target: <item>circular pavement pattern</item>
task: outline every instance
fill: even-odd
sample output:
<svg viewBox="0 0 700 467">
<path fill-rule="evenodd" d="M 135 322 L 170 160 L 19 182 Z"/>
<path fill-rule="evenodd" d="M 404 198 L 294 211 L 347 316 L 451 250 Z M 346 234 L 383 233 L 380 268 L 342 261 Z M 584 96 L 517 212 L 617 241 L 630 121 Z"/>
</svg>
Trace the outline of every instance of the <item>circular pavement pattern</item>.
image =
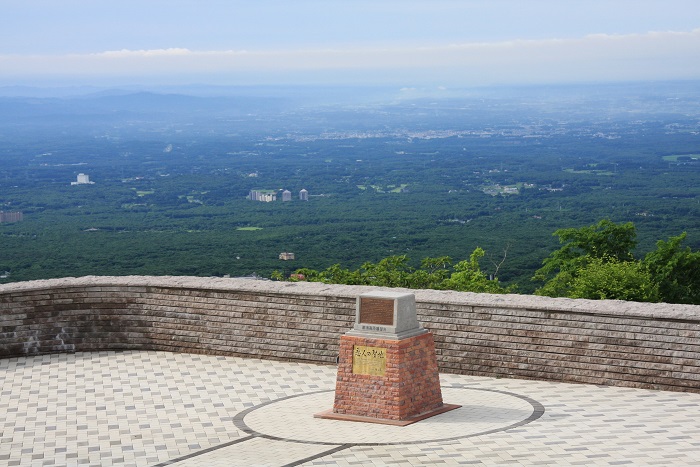
<svg viewBox="0 0 700 467">
<path fill-rule="evenodd" d="M 247 409 L 235 418 L 236 427 L 246 432 L 271 439 L 305 443 L 336 445 L 342 444 L 365 445 L 380 445 L 436 442 L 471 437 L 502 431 L 529 423 L 539 418 L 544 412 L 544 407 L 536 401 L 525 396 L 508 392 L 464 387 L 443 387 L 442 392 L 445 403 L 461 405 L 462 407 L 404 427 L 385 425 L 313 418 L 314 414 L 333 408 L 334 391 L 315 392 L 275 400 Z"/>
</svg>

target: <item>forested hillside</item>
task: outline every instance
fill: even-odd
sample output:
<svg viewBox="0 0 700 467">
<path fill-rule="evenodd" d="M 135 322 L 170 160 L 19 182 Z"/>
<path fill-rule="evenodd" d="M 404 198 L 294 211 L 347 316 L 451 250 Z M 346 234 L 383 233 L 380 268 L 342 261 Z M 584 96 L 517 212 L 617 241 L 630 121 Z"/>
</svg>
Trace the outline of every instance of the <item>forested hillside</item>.
<svg viewBox="0 0 700 467">
<path fill-rule="evenodd" d="M 478 247 L 485 251 L 479 265 L 487 276 L 497 275 L 500 284 L 528 294 L 542 285 L 530 280 L 546 258 L 561 246 L 553 231 L 593 225 L 603 219 L 635 225 L 637 243 L 632 252 L 639 259 L 656 248 L 656 242 L 687 233 L 683 245 L 700 250 L 700 86 L 696 83 L 655 84 L 643 86 L 483 91 L 442 98 L 410 99 L 373 90 L 370 101 L 360 90 L 320 103 L 284 97 L 232 96 L 220 99 L 153 94 L 84 96 L 64 99 L 0 98 L 0 211 L 24 213 L 22 222 L 0 222 L 0 282 L 67 276 L 136 274 L 220 276 L 270 275 L 277 270 L 284 278 L 301 267 L 320 271 L 337 263 L 350 270 L 392 256 L 407 256 L 410 267 L 419 268 L 422 258 L 450 256 L 454 263 L 468 259 Z M 277 201 L 268 203 L 245 199 L 252 189 L 277 191 Z M 94 184 L 71 185 L 79 173 L 87 174 Z M 280 252 L 294 252 L 295 260 L 280 261 Z M 299 201 L 299 190 L 308 189 L 309 201 Z M 284 188 L 292 193 L 292 201 L 282 202 Z"/>
</svg>

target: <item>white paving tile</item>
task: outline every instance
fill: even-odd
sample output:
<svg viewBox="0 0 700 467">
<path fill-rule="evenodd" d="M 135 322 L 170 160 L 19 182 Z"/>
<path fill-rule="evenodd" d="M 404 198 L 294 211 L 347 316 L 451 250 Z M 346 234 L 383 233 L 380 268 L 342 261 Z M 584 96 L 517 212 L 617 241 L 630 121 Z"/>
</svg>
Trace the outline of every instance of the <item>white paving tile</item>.
<svg viewBox="0 0 700 467">
<path fill-rule="evenodd" d="M 700 465 L 700 394 L 668 392 L 441 374 L 444 400 L 464 407 L 404 428 L 314 418 L 312 414 L 332 407 L 335 367 L 225 357 L 140 351 L 61 354 L 0 360 L 0 466 L 78 465 L 195 466 L 284 465 L 307 460 L 306 465 L 620 465 Z M 506 427 L 528 418 L 534 410 L 530 400 L 545 406 L 543 415 L 532 422 L 503 431 Z M 248 411 L 242 422 L 237 415 Z"/>
</svg>

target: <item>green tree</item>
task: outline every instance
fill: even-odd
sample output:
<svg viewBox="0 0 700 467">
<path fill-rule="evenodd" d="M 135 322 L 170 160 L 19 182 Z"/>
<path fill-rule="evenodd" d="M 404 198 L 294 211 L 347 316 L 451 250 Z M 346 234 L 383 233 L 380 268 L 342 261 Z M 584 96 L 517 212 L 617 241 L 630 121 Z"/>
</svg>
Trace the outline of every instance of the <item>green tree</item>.
<svg viewBox="0 0 700 467">
<path fill-rule="evenodd" d="M 559 229 L 553 233 L 564 245 L 543 261 L 543 266 L 535 272 L 532 280 L 544 282 L 544 285 L 536 290 L 534 294 L 549 296 L 571 296 L 575 282 L 580 275 L 588 271 L 589 266 L 595 269 L 598 264 L 611 263 L 622 263 L 634 261 L 632 250 L 636 245 L 636 231 L 633 223 L 617 224 L 605 218 L 594 225 L 578 228 Z"/>
<path fill-rule="evenodd" d="M 544 281 L 543 285 L 534 292 L 538 295 L 599 299 L 612 299 L 693 304 L 700 304 L 700 252 L 694 252 L 688 247 L 682 248 L 681 243 L 686 239 L 686 232 L 667 241 L 658 241 L 656 250 L 647 253 L 643 260 L 634 259 L 631 251 L 635 245 L 635 229 L 633 223 L 615 224 L 608 220 L 604 220 L 595 225 L 576 229 L 559 229 L 555 233 L 565 245 L 545 259 L 542 267 L 536 273 L 532 280 Z"/>
<path fill-rule="evenodd" d="M 461 261 L 454 265 L 454 272 L 447 279 L 443 281 L 441 288 L 452 290 L 463 291 L 493 293 L 505 293 L 511 290 L 502 287 L 497 280 L 489 280 L 487 274 L 481 270 L 479 259 L 483 257 L 485 253 L 483 249 L 477 247 L 471 254 L 469 259 Z"/>
<path fill-rule="evenodd" d="M 363 284 L 370 285 L 393 287 L 410 287 L 411 283 L 411 276 L 414 271 L 408 263 L 409 259 L 406 255 L 394 255 L 383 259 L 376 263 L 367 262 L 362 265 L 361 279 Z"/>
<path fill-rule="evenodd" d="M 667 241 L 661 240 L 657 242 L 657 249 L 647 254 L 642 262 L 658 287 L 660 300 L 669 303 L 700 304 L 700 252 L 692 252 L 689 247 L 681 248 L 681 244 L 686 238 L 685 232 L 678 236 L 672 237 Z"/>
<path fill-rule="evenodd" d="M 621 261 L 633 260 L 632 251 L 636 245 L 636 231 L 634 223 L 616 224 L 606 218 L 593 225 L 579 228 L 569 228 L 556 230 L 553 235 L 558 236 L 560 243 L 565 244 L 543 261 L 543 266 L 535 274 L 536 280 L 543 280 L 552 274 L 567 268 L 573 260 L 586 256 L 597 258 Z"/>
<path fill-rule="evenodd" d="M 277 281 L 281 281 L 284 280 L 284 277 L 282 273 L 278 270 L 274 270 L 271 274 L 270 278 L 273 280 Z"/>
<path fill-rule="evenodd" d="M 311 274 L 307 276 L 307 280 L 333 284 L 361 285 L 363 283 L 359 271 L 351 271 L 347 269 L 343 269 L 339 264 L 335 264 L 315 275 Z"/>
<path fill-rule="evenodd" d="M 503 288 L 497 280 L 489 280 L 488 275 L 480 269 L 479 261 L 484 255 L 484 249 L 476 248 L 468 260 L 463 260 L 452 266 L 450 257 L 424 258 L 419 269 L 411 268 L 409 258 L 405 255 L 389 256 L 376 263 L 366 262 L 357 270 L 351 271 L 336 264 L 320 272 L 310 269 L 297 269 L 296 274 L 303 274 L 306 281 L 354 285 L 367 285 L 393 287 L 439 289 L 493 293 L 505 293 L 513 290 L 513 287 Z"/>
<path fill-rule="evenodd" d="M 443 287 L 443 283 L 450 275 L 452 261 L 449 256 L 443 256 L 441 257 L 430 257 L 424 258 L 421 262 L 421 267 L 412 274 L 410 280 L 410 288 L 435 289 L 439 289 Z"/>
<path fill-rule="evenodd" d="M 654 302 L 659 300 L 658 285 L 654 283 L 648 269 L 639 261 L 622 261 L 606 258 L 594 258 L 588 257 L 586 264 L 574 276 L 568 288 L 568 297 L 573 298 L 600 299 L 613 299 L 646 302 Z"/>
</svg>

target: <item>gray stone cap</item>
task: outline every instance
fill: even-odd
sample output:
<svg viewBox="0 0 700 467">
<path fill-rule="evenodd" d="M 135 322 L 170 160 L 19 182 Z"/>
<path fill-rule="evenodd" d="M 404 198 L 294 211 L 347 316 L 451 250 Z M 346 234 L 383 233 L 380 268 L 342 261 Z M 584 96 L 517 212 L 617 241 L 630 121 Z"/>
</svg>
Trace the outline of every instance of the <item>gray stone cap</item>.
<svg viewBox="0 0 700 467">
<path fill-rule="evenodd" d="M 418 322 L 415 298 L 415 294 L 390 290 L 377 290 L 361 294 L 356 299 L 356 310 L 354 327 L 345 334 L 362 337 L 374 337 L 384 339 L 393 339 L 397 340 L 415 336 L 426 332 Z M 390 312 L 391 322 L 382 322 L 362 321 L 364 299 L 377 300 L 383 304 L 380 314 L 383 319 L 387 317 L 386 311 Z M 375 316 L 366 316 L 377 318 L 376 313 Z M 388 309 L 385 305 L 391 305 Z"/>
<path fill-rule="evenodd" d="M 217 278 L 178 276 L 84 276 L 10 283 L 0 285 L 0 294 L 18 293 L 65 288 L 88 287 L 151 287 L 197 289 L 217 291 L 248 292 L 275 295 L 310 295 L 354 299 L 361 294 L 374 291 L 385 291 L 397 293 L 414 293 L 419 310 L 421 305 L 432 303 L 491 308 L 516 309 L 527 309 L 535 311 L 572 312 L 584 314 L 666 319 L 700 321 L 700 305 L 690 305 L 659 303 L 644 303 L 613 300 L 592 300 L 542 297 L 531 295 L 505 294 L 493 294 L 432 290 L 418 290 L 364 286 L 353 286 L 306 282 L 282 282 L 235 278 Z"/>
<path fill-rule="evenodd" d="M 371 291 L 361 294 L 360 297 L 378 298 L 393 299 L 397 299 L 407 297 L 414 295 L 414 292 L 403 291 L 403 289 L 387 289 L 384 288 L 380 289 L 375 289 Z"/>
</svg>

